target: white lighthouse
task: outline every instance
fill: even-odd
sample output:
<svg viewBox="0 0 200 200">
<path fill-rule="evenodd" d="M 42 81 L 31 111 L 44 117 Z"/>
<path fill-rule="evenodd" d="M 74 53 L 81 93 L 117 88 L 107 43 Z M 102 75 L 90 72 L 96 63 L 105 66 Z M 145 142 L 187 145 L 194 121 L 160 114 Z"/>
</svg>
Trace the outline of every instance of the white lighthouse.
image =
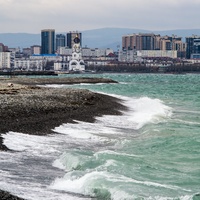
<svg viewBox="0 0 200 200">
<path fill-rule="evenodd" d="M 80 71 L 80 72 L 85 71 L 85 64 L 82 58 L 82 56 L 80 44 L 80 39 L 77 34 L 75 38 L 74 39 L 74 43 L 72 47 L 72 57 L 69 63 L 69 71 L 77 71 L 75 72 Z"/>
</svg>

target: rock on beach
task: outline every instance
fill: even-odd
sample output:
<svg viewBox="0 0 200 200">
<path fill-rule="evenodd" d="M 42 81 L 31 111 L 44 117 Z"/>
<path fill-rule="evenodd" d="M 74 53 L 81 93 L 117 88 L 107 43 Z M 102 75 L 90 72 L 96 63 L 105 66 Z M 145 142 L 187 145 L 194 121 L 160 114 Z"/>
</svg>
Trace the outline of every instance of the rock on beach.
<svg viewBox="0 0 200 200">
<path fill-rule="evenodd" d="M 1 190 L 0 191 L 0 199 L 3 200 L 25 200 L 23 199 L 13 195 L 8 192 Z"/>
</svg>

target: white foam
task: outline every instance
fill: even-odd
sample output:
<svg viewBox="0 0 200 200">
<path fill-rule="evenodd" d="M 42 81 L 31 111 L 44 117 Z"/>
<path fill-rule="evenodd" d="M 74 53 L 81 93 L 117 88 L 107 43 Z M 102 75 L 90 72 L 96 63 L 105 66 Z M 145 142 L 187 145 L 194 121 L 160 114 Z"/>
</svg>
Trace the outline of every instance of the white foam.
<svg viewBox="0 0 200 200">
<path fill-rule="evenodd" d="M 77 168 L 79 166 L 80 166 L 88 159 L 87 156 L 85 156 L 81 155 L 81 159 L 76 153 L 64 152 L 59 158 L 54 161 L 53 166 L 58 168 L 63 169 L 67 171 L 70 171 Z"/>
<path fill-rule="evenodd" d="M 127 187 L 134 188 L 133 185 L 141 185 L 152 186 L 156 188 L 161 188 L 173 190 L 179 190 L 191 192 L 190 191 L 176 186 L 163 184 L 147 181 L 139 181 L 134 179 L 128 178 L 124 176 L 110 173 L 109 172 L 101 171 L 93 171 L 85 174 L 76 172 L 76 173 L 71 172 L 67 174 L 64 178 L 59 178 L 54 181 L 50 187 L 50 188 L 58 190 L 63 190 L 69 192 L 76 192 L 84 195 L 88 195 L 95 196 L 94 191 L 97 188 L 101 190 L 107 189 L 106 190 L 111 193 L 112 197 L 112 199 L 116 199 L 116 195 L 117 195 L 116 191 L 119 191 L 119 186 L 123 184 L 125 186 L 127 182 Z"/>
<path fill-rule="evenodd" d="M 13 194 L 28 200 L 40 199 L 47 200 L 62 200 L 67 199 L 71 200 L 84 199 L 80 197 L 76 197 L 73 195 L 69 195 L 65 193 L 61 193 L 50 190 L 48 188 L 50 177 L 54 176 L 52 180 L 57 176 L 63 175 L 63 173 L 56 168 L 51 167 L 52 161 L 56 159 L 63 149 L 63 145 L 67 145 L 67 139 L 66 135 L 62 135 L 40 136 L 31 135 L 19 133 L 11 132 L 6 133 L 8 134 L 1 134 L 4 139 L 4 144 L 9 148 L 18 152 L 1 152 L 0 157 L 0 164 L 1 168 L 0 173 L 0 189 L 8 191 Z"/>
<path fill-rule="evenodd" d="M 99 138 L 97 137 L 96 137 L 93 135 L 78 128 L 73 129 L 73 125 L 75 127 L 79 126 L 76 124 L 77 125 L 69 124 L 64 124 L 62 125 L 58 126 L 60 127 L 56 127 L 52 130 L 55 132 L 65 134 L 73 138 L 84 139 L 91 139 L 95 140 Z"/>
<path fill-rule="evenodd" d="M 199 126 L 200 124 L 199 122 L 185 121 L 187 120 L 175 119 L 177 120 L 173 120 L 179 122 L 183 124 L 191 125 L 195 125 Z"/>
<path fill-rule="evenodd" d="M 79 121 L 75 121 L 79 123 L 78 124 L 76 123 L 63 124 L 58 127 L 56 127 L 52 130 L 55 132 L 68 135 L 69 136 L 72 138 L 87 140 L 100 141 L 106 141 L 110 139 L 105 136 L 109 135 L 116 134 L 117 130 L 114 128 L 110 127 L 102 126 L 102 124 L 94 123 L 90 123 Z"/>
<path fill-rule="evenodd" d="M 143 156 L 133 154 L 129 154 L 125 153 L 117 152 L 109 150 L 103 150 L 105 151 L 100 151 L 94 154 L 94 156 L 98 158 L 98 156 L 102 154 L 106 154 L 117 155 L 118 156 L 119 154 L 119 156 L 134 157 L 141 157 Z"/>
<path fill-rule="evenodd" d="M 27 134 L 20 133 L 9 131 L 11 132 L 5 133 L 7 134 L 2 135 L 4 139 L 4 143 L 9 149 L 17 151 L 30 151 L 34 154 L 38 154 L 41 150 L 45 153 L 45 152 L 52 153 L 57 151 L 56 148 L 54 148 L 53 142 L 55 141 L 54 136 L 39 136 Z"/>
<path fill-rule="evenodd" d="M 90 86 L 97 85 L 103 85 L 108 83 L 76 83 L 74 84 L 51 84 L 39 85 L 37 86 L 43 87 L 58 88 L 72 87 L 77 85 L 80 86 L 88 86 L 92 85 Z M 117 83 L 113 83 L 111 84 L 115 84 Z"/>
<path fill-rule="evenodd" d="M 68 86 L 65 84 L 48 84 L 44 85 L 36 85 L 40 87 L 44 87 L 57 88 L 62 88 Z"/>
<path fill-rule="evenodd" d="M 141 97 L 143 98 L 136 99 L 132 101 L 129 101 L 128 104 L 132 111 L 133 111 L 130 115 L 129 121 L 137 124 L 136 127 L 136 129 L 138 129 L 144 126 L 145 124 L 150 123 L 158 123 L 164 119 L 165 118 L 170 117 L 172 113 L 172 109 L 164 104 L 161 100 L 157 99 L 153 99 L 146 97 Z"/>
<path fill-rule="evenodd" d="M 95 189 L 95 184 L 98 184 L 97 180 L 106 180 L 107 176 L 107 175 L 102 172 L 90 172 L 92 173 L 88 173 L 81 176 L 77 174 L 76 176 L 74 173 L 69 173 L 63 178 L 59 178 L 54 181 L 50 187 L 50 188 L 59 190 L 63 190 L 69 192 L 79 193 L 85 195 L 90 195 L 94 196 L 93 191 L 91 191 L 94 187 Z"/>
<path fill-rule="evenodd" d="M 172 108 L 169 108 L 171 107 L 165 105 L 161 100 L 157 99 L 153 99 L 146 97 L 142 97 L 137 99 L 129 97 L 124 98 L 124 97 L 113 95 L 124 100 L 124 105 L 128 107 L 130 109 L 129 110 L 125 112 L 124 111 L 122 116 L 111 116 L 107 115 L 102 118 L 103 117 L 98 117 L 96 118 L 98 122 L 104 124 L 104 126 L 109 126 L 121 128 L 128 128 L 137 130 L 143 127 L 144 125 L 152 123 L 158 123 L 162 122 L 168 118 L 171 117 L 172 113 Z"/>
<path fill-rule="evenodd" d="M 1 162 L 9 162 L 17 165 L 25 159 L 32 161 L 36 156 L 43 159 L 49 158 L 51 164 L 53 161 L 53 166 L 67 171 L 71 171 L 86 162 L 96 158 L 102 154 L 110 154 L 118 156 L 119 155 L 131 157 L 137 157 L 137 155 L 132 154 L 120 153 L 109 150 L 101 151 L 94 153 L 91 157 L 73 153 L 63 153 L 66 149 L 71 147 L 70 145 L 72 142 L 74 148 L 82 146 L 91 150 L 91 145 L 95 147 L 100 144 L 104 144 L 107 148 L 109 142 L 114 140 L 114 146 L 119 141 L 123 142 L 125 137 L 122 128 L 138 129 L 149 123 L 159 123 L 171 116 L 171 108 L 166 106 L 163 102 L 157 99 L 152 99 L 145 97 L 137 99 L 133 98 L 124 98 L 125 104 L 131 109 L 120 116 L 108 116 L 98 117 L 96 123 L 89 123 L 77 121 L 75 124 L 64 124 L 52 130 L 61 134 L 46 136 L 36 136 L 12 132 L 2 135 L 4 138 L 4 144 L 10 149 L 18 151 L 18 153 L 5 155 L 9 153 L 2 153 L 0 157 Z M 118 164 L 116 160 L 109 158 L 94 169 L 88 169 L 82 172 L 78 171 L 69 172 L 65 177 L 54 180 L 56 181 L 51 185 L 50 189 L 63 190 L 69 192 L 79 193 L 85 195 L 95 195 L 93 190 L 95 187 L 100 188 L 103 184 L 103 189 L 107 188 L 115 200 L 121 195 L 127 195 L 128 200 L 128 194 L 123 193 L 118 193 L 119 189 L 116 185 L 130 183 L 147 185 L 164 188 L 173 189 L 177 189 L 176 187 L 149 182 L 135 180 L 125 177 L 103 171 L 102 170 L 113 167 Z M 47 186 L 47 190 L 39 188 L 36 183 L 26 182 L 19 183 L 19 179 L 18 182 L 20 188 L 18 191 L 24 191 L 24 195 L 21 195 L 26 199 L 48 199 L 47 192 L 52 195 L 50 199 L 62 199 L 62 194 L 53 192 L 53 190 L 49 190 L 48 185 L 42 185 L 43 188 Z M 15 192 L 15 183 L 14 179 L 17 179 L 17 174 L 4 173 L 4 170 L 0 172 L 2 179 L 0 182 L 0 188 L 5 189 L 10 187 L 9 191 Z M 29 168 L 24 169 L 24 173 L 30 170 Z M 12 170 L 18 172 L 15 166 Z M 13 182 L 8 181 L 13 178 Z M 8 182 L 10 183 L 4 185 L 2 184 Z M 73 199 L 72 197 L 66 198 L 69 199 Z M 26 198 L 28 194 L 30 197 Z M 61 153 L 62 155 L 58 158 Z"/>
<path fill-rule="evenodd" d="M 177 199 L 182 200 L 193 200 L 193 195 L 184 195 L 186 196 L 181 196 L 176 198 L 170 197 L 160 197 L 162 196 L 150 197 L 144 199 L 148 200 L 173 200 Z"/>
<path fill-rule="evenodd" d="M 124 105 L 128 107 L 129 111 L 128 112 L 124 112 L 124 116 L 111 116 L 107 115 L 102 117 L 96 117 L 98 123 L 104 124 L 104 126 L 107 126 L 119 128 L 129 128 L 137 130 L 150 123 L 159 123 L 166 119 L 167 118 L 171 117 L 172 113 L 172 108 L 169 108 L 171 107 L 165 105 L 164 102 L 158 99 L 154 99 L 147 97 L 136 98 L 132 97 L 126 97 L 119 95 L 112 94 L 112 96 L 122 99 L 124 101 Z M 95 139 L 89 134 L 73 134 L 72 137 L 84 137 L 88 139 L 91 138 Z M 65 87 L 68 85 L 61 85 L 54 84 L 50 85 L 46 85 L 46 87 Z M 61 132 L 64 133 L 61 126 L 59 129 L 57 127 L 54 131 L 61 133 Z M 86 83 L 82 83 L 84 84 L 78 84 L 81 85 L 91 85 Z M 105 83 L 97 83 L 97 85 L 100 85 Z M 101 92 L 99 93 L 106 94 L 102 92 Z"/>
</svg>

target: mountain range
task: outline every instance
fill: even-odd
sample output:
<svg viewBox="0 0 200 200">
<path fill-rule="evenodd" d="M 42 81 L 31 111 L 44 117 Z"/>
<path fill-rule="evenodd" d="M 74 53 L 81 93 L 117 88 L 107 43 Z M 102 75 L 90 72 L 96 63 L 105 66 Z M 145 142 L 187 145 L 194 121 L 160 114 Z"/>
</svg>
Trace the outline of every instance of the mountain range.
<svg viewBox="0 0 200 200">
<path fill-rule="evenodd" d="M 168 35 L 170 36 L 174 34 L 183 38 L 183 41 L 185 41 L 185 37 L 188 37 L 194 35 L 200 35 L 200 29 L 180 29 L 176 30 L 154 31 L 140 29 L 120 28 L 119 28 L 100 28 L 102 29 L 97 29 L 82 31 L 82 46 L 84 47 L 86 46 L 90 48 L 111 48 L 115 50 L 116 50 L 119 45 L 121 49 L 122 37 L 124 35 L 136 33 L 149 33 L 160 34 L 161 36 Z M 23 48 L 29 47 L 33 45 L 40 45 L 41 43 L 41 34 L 21 33 L 0 33 L 0 43 L 2 43 L 10 48 L 18 47 Z"/>
</svg>

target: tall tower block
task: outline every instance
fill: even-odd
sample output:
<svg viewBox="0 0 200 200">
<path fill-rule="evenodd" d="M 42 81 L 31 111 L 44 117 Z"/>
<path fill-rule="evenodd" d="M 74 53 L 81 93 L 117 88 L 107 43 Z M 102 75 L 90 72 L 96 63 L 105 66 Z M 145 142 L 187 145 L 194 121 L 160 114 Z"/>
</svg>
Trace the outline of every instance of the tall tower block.
<svg viewBox="0 0 200 200">
<path fill-rule="evenodd" d="M 54 54 L 55 52 L 55 30 L 53 29 L 43 29 L 45 30 L 41 30 L 41 54 Z"/>
</svg>

